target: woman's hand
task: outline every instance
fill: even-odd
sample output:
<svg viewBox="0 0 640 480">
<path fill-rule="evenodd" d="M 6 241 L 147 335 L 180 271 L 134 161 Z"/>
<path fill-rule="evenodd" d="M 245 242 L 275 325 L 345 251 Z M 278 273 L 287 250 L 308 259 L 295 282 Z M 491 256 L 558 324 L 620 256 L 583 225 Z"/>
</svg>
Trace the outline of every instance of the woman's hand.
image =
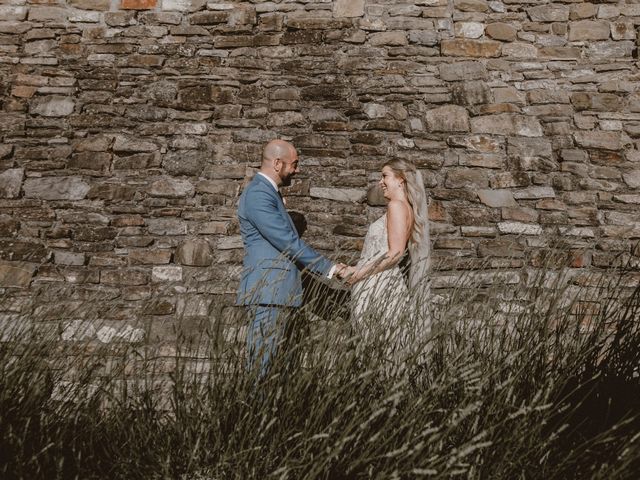
<svg viewBox="0 0 640 480">
<path fill-rule="evenodd" d="M 359 281 L 362 280 L 363 276 L 362 277 L 362 272 L 355 267 L 348 267 L 346 274 L 344 278 L 346 282 L 350 285 L 353 285 Z"/>
<path fill-rule="evenodd" d="M 353 279 L 355 275 L 356 269 L 355 267 L 342 264 L 341 263 L 337 271 L 337 275 L 348 284 L 351 285 L 356 282 Z"/>
</svg>

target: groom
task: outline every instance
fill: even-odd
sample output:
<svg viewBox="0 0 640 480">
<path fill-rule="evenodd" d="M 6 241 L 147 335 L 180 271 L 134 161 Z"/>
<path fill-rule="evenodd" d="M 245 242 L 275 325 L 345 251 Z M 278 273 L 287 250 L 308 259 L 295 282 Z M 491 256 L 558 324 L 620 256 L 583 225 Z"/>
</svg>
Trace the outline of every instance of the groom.
<svg viewBox="0 0 640 480">
<path fill-rule="evenodd" d="M 290 185 L 292 177 L 300 171 L 297 152 L 291 143 L 281 140 L 272 140 L 263 148 L 261 168 L 240 196 L 237 213 L 245 251 L 242 274 L 236 304 L 247 306 L 250 319 L 247 341 L 250 369 L 258 368 L 261 375 L 265 374 L 270 362 L 283 339 L 287 316 L 302 303 L 302 288 L 300 268 L 332 279 L 333 274 L 342 272 L 345 266 L 341 264 L 336 265 L 301 240 L 285 207 L 278 188 Z"/>
</svg>

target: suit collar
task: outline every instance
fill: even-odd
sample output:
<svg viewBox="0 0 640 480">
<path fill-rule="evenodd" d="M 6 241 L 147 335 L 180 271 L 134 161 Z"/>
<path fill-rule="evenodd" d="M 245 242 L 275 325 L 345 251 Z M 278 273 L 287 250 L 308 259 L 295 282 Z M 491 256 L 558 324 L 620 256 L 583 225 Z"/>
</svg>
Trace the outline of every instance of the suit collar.
<svg viewBox="0 0 640 480">
<path fill-rule="evenodd" d="M 279 189 L 277 185 L 273 180 L 263 173 L 259 171 L 256 175 L 257 178 L 267 182 L 267 183 L 271 185 L 276 192 L 279 192 Z"/>
<path fill-rule="evenodd" d="M 291 217 L 287 212 L 282 196 L 277 188 L 274 192 L 273 188 L 273 184 L 271 183 L 269 178 L 259 172 L 254 176 L 252 181 L 266 186 L 270 191 L 276 194 L 279 199 L 278 206 L 279 209 L 286 218 L 290 225 L 292 230 L 297 233 L 295 226 Z"/>
</svg>

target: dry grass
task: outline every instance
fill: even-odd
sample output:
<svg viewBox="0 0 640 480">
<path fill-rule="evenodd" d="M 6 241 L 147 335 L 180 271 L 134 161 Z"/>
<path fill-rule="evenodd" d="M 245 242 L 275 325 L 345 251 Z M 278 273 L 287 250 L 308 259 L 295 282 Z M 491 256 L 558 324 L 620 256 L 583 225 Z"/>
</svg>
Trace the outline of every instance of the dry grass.
<svg viewBox="0 0 640 480">
<path fill-rule="evenodd" d="M 633 478 L 640 468 L 640 289 L 632 292 L 616 282 L 597 282 L 584 289 L 550 271 L 516 284 L 481 285 L 473 275 L 461 276 L 452 294 L 431 301 L 431 333 L 420 337 L 391 364 L 383 359 L 390 346 L 379 340 L 390 332 L 370 330 L 366 341 L 349 323 L 339 301 L 333 302 L 319 289 L 297 319 L 297 331 L 286 353 L 278 356 L 268 376 L 260 380 L 245 371 L 243 354 L 219 359 L 221 340 L 213 331 L 197 345 L 184 343 L 173 358 L 158 363 L 152 345 L 122 343 L 94 349 L 89 356 L 77 355 L 83 343 L 33 335 L 28 342 L 6 335 L 0 346 L 0 477 L 4 479 L 136 479 L 347 479 L 480 478 L 503 479 Z M 181 352 L 204 351 L 207 345 L 215 346 L 199 374 Z M 411 330 L 412 319 L 399 312 L 395 324 L 401 330 Z M 625 281 L 624 272 L 607 277 Z M 134 376 L 130 370 L 133 359 L 138 367 Z"/>
</svg>

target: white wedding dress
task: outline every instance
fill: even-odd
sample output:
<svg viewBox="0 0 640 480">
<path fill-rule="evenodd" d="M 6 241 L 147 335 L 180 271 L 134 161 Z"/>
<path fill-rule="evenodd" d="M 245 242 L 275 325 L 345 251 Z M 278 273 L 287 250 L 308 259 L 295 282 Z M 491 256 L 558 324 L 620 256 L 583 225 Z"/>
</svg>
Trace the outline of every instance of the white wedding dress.
<svg viewBox="0 0 640 480">
<path fill-rule="evenodd" d="M 406 351 L 407 344 L 414 335 L 415 318 L 409 293 L 404 275 L 398 265 L 371 276 L 355 284 L 352 289 L 352 321 L 354 332 L 357 336 L 360 344 L 364 346 L 378 345 L 375 351 L 383 353 L 385 361 L 397 363 Z M 371 224 L 366 235 L 358 267 L 381 258 L 388 250 L 387 221 L 386 214 Z"/>
<path fill-rule="evenodd" d="M 408 300 L 408 290 L 402 273 L 397 265 L 355 284 L 352 289 L 353 305 L 352 314 L 359 322 L 366 314 L 372 314 L 387 317 L 395 314 L 404 307 Z M 388 249 L 386 214 L 370 225 L 364 241 L 363 249 L 356 267 L 361 267 L 365 264 L 380 258 L 387 253 Z"/>
</svg>

